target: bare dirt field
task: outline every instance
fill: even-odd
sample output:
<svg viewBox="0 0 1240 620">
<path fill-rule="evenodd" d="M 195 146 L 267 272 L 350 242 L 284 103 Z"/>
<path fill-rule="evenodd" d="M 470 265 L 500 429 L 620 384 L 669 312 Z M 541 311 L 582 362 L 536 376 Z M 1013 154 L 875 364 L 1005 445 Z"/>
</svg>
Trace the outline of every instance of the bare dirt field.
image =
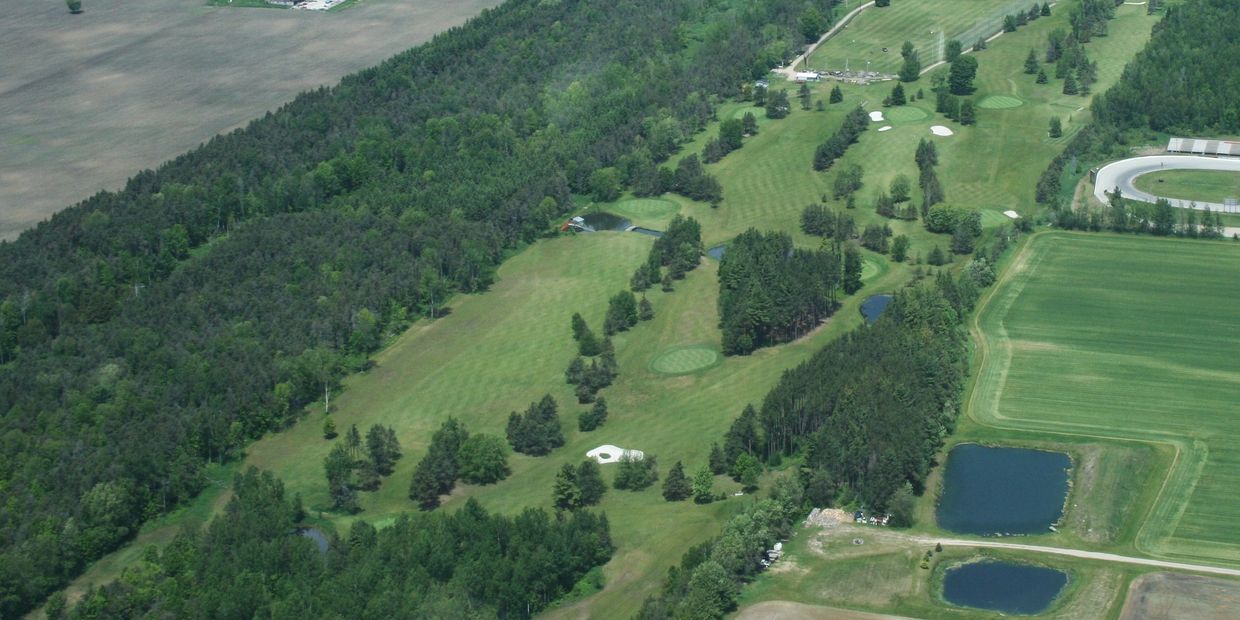
<svg viewBox="0 0 1240 620">
<path fill-rule="evenodd" d="M 291 99 L 300 91 L 337 82 L 342 77 L 430 39 L 436 33 L 459 24 L 501 0 L 367 0 L 339 12 L 208 7 L 205 0 L 85 0 L 83 15 L 69 15 L 63 2 L 46 0 L 5 0 L 0 27 L 0 239 L 9 239 L 55 212 L 100 190 L 118 188 L 136 171 L 158 165 L 217 134 L 236 128 Z"/>
<path fill-rule="evenodd" d="M 1134 580 L 1129 589 L 1120 620 L 1172 620 L 1184 618 L 1193 618 L 1199 620 L 1219 620 L 1235 618 L 1240 614 L 1240 582 L 1228 580 L 1169 573 L 1151 573 Z"/>
</svg>

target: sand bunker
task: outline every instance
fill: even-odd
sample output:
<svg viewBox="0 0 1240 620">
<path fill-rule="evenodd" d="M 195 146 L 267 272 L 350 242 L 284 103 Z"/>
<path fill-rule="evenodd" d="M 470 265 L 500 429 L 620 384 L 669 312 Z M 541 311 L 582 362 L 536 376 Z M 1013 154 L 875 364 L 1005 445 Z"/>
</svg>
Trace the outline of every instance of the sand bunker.
<svg viewBox="0 0 1240 620">
<path fill-rule="evenodd" d="M 1018 212 L 1012 210 L 1008 210 L 1003 212 L 1004 215 L 1011 219 L 1018 219 L 1021 217 Z"/>
<path fill-rule="evenodd" d="M 884 132 L 889 130 L 893 127 L 889 125 L 888 126 L 884 126 L 878 129 L 879 132 Z"/>
<path fill-rule="evenodd" d="M 933 125 L 930 129 L 933 134 L 937 136 L 951 136 L 955 133 L 947 127 L 939 125 Z"/>
<path fill-rule="evenodd" d="M 880 122 L 884 120 L 883 113 L 880 111 L 874 111 L 869 113 L 870 119 L 875 122 Z"/>
<path fill-rule="evenodd" d="M 627 456 L 633 460 L 640 460 L 644 459 L 644 454 L 641 450 L 625 449 L 614 445 L 606 444 L 589 451 L 586 454 L 587 458 L 591 458 L 602 464 L 619 462 L 623 456 Z"/>
</svg>

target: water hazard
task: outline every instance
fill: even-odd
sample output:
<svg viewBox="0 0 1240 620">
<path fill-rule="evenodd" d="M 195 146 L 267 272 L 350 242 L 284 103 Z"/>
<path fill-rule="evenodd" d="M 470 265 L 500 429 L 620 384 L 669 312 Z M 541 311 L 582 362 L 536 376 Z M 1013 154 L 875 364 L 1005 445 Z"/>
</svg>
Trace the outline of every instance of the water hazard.
<svg viewBox="0 0 1240 620">
<path fill-rule="evenodd" d="M 1036 566 L 995 561 L 981 561 L 962 565 L 948 570 L 944 578 L 943 589 L 944 599 L 955 605 L 992 610 L 1010 614 L 1038 614 L 1046 610 L 1066 585 L 1068 577 L 1064 571 Z"/>
<path fill-rule="evenodd" d="M 726 251 L 726 245 L 719 245 L 709 248 L 705 253 L 714 260 L 721 261 Z"/>
<path fill-rule="evenodd" d="M 608 212 L 599 211 L 591 213 L 582 216 L 585 225 L 596 231 L 625 231 L 631 224 L 630 220 Z"/>
<path fill-rule="evenodd" d="M 865 319 L 868 324 L 873 324 L 882 314 L 893 299 L 891 295 L 882 294 L 872 296 L 863 301 L 861 305 L 860 310 Z"/>
<path fill-rule="evenodd" d="M 978 535 L 1004 535 L 1045 533 L 1061 518 L 1068 487 L 1068 471 L 1071 466 L 1071 459 L 1065 453 L 1018 448 L 990 447 L 974 444 L 961 444 L 951 450 L 945 471 L 942 495 L 937 510 L 937 520 L 940 527 L 955 532 Z"/>
</svg>

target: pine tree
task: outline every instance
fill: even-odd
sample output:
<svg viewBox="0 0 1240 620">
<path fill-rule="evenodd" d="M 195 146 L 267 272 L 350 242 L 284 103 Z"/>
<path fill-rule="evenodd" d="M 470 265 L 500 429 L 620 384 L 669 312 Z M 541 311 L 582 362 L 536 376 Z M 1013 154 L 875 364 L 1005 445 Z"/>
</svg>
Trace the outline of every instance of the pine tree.
<svg viewBox="0 0 1240 620">
<path fill-rule="evenodd" d="M 576 469 L 570 464 L 564 464 L 556 476 L 552 491 L 553 497 L 553 504 L 557 511 L 572 511 L 581 505 L 581 493 L 576 481 Z"/>
<path fill-rule="evenodd" d="M 891 92 L 889 100 L 891 105 L 896 106 L 901 106 L 906 105 L 907 101 L 904 89 L 902 83 L 897 83 Z"/>
<path fill-rule="evenodd" d="M 1041 8 L 1041 15 L 1045 17 L 1051 15 L 1051 8 L 1048 2 L 1044 2 Z"/>
<path fill-rule="evenodd" d="M 845 248 L 844 261 L 844 268 L 843 289 L 848 294 L 852 294 L 861 289 L 863 285 L 861 278 L 862 268 L 862 259 L 860 250 L 855 244 L 851 243 Z"/>
<path fill-rule="evenodd" d="M 1047 84 L 1049 80 L 1048 76 L 1045 71 L 1045 70 L 1040 68 L 1037 73 L 1037 76 L 1035 82 L 1038 84 Z"/>
<path fill-rule="evenodd" d="M 1060 118 L 1056 116 L 1051 118 L 1049 122 L 1049 138 L 1058 138 L 1063 135 L 1062 128 L 1062 124 Z"/>
<path fill-rule="evenodd" d="M 324 422 L 323 427 L 323 438 L 329 440 L 334 439 L 337 435 L 337 430 L 335 425 L 331 418 L 327 417 Z"/>
<path fill-rule="evenodd" d="M 575 480 L 579 491 L 580 506 L 587 506 L 596 504 L 602 499 L 607 487 L 602 477 L 599 465 L 595 460 L 588 459 L 581 462 L 577 468 Z"/>
<path fill-rule="evenodd" d="M 723 474 L 727 472 L 728 464 L 725 456 L 718 443 L 713 443 L 711 449 L 709 457 L 709 468 L 713 474 Z"/>
<path fill-rule="evenodd" d="M 640 321 L 648 321 L 654 318 L 653 306 L 644 295 L 639 302 L 638 313 L 638 317 Z"/>
<path fill-rule="evenodd" d="M 937 245 L 935 245 L 927 256 L 927 264 L 935 266 L 940 266 L 946 264 L 947 262 L 946 256 L 941 248 Z"/>
<path fill-rule="evenodd" d="M 324 461 L 324 468 L 327 480 L 329 493 L 332 500 L 333 509 L 349 512 L 355 512 L 357 508 L 353 477 L 354 459 L 349 455 L 347 446 L 340 442 L 336 442 Z"/>
<path fill-rule="evenodd" d="M 963 99 L 960 105 L 959 122 L 963 125 L 968 126 L 975 123 L 975 105 L 971 99 Z"/>
<path fill-rule="evenodd" d="M 840 88 L 838 84 L 831 89 L 829 97 L 829 103 L 833 103 L 831 104 L 842 102 L 843 98 L 842 90 Z"/>
<path fill-rule="evenodd" d="M 663 497 L 668 501 L 682 501 L 688 498 L 692 493 L 692 488 L 690 482 L 686 477 L 682 463 L 678 460 L 669 471 L 664 483 L 662 491 Z"/>
<path fill-rule="evenodd" d="M 1031 48 L 1025 62 L 1024 68 L 1025 74 L 1035 74 L 1039 72 L 1040 65 L 1036 51 Z"/>
<path fill-rule="evenodd" d="M 1065 78 L 1062 93 L 1068 95 L 1075 95 L 1079 94 L 1079 88 L 1074 72 L 1069 71 Z"/>
<path fill-rule="evenodd" d="M 346 434 L 345 441 L 345 445 L 351 458 L 355 460 L 359 459 L 362 442 L 360 432 L 354 423 Z"/>
</svg>

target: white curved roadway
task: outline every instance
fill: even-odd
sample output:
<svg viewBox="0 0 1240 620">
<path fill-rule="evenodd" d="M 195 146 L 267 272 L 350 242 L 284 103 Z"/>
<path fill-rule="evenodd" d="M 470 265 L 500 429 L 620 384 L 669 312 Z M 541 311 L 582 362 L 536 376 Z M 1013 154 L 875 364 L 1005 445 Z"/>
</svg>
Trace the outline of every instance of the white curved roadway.
<svg viewBox="0 0 1240 620">
<path fill-rule="evenodd" d="M 1240 569 L 1227 568 L 1215 566 L 1175 562 L 1066 548 L 1003 542 L 956 539 L 943 539 L 922 536 L 911 538 L 918 543 L 927 546 L 938 543 L 947 546 L 999 548 L 1054 554 L 1086 559 L 1131 564 L 1166 569 L 1232 576 L 1240 576 Z"/>
<path fill-rule="evenodd" d="M 1124 197 L 1150 203 L 1156 202 L 1160 197 L 1138 190 L 1133 184 L 1134 178 L 1146 173 L 1162 170 L 1184 169 L 1240 172 L 1240 158 L 1219 158 L 1189 155 L 1159 155 L 1131 158 L 1111 163 L 1101 168 L 1096 176 L 1094 195 L 1097 199 L 1105 204 L 1109 201 L 1108 193 L 1112 193 L 1118 186 Z M 1223 211 L 1225 205 L 1220 203 L 1198 202 L 1167 198 L 1172 206 L 1180 208 L 1194 208 L 1202 210 L 1208 208 L 1213 211 Z"/>
</svg>

